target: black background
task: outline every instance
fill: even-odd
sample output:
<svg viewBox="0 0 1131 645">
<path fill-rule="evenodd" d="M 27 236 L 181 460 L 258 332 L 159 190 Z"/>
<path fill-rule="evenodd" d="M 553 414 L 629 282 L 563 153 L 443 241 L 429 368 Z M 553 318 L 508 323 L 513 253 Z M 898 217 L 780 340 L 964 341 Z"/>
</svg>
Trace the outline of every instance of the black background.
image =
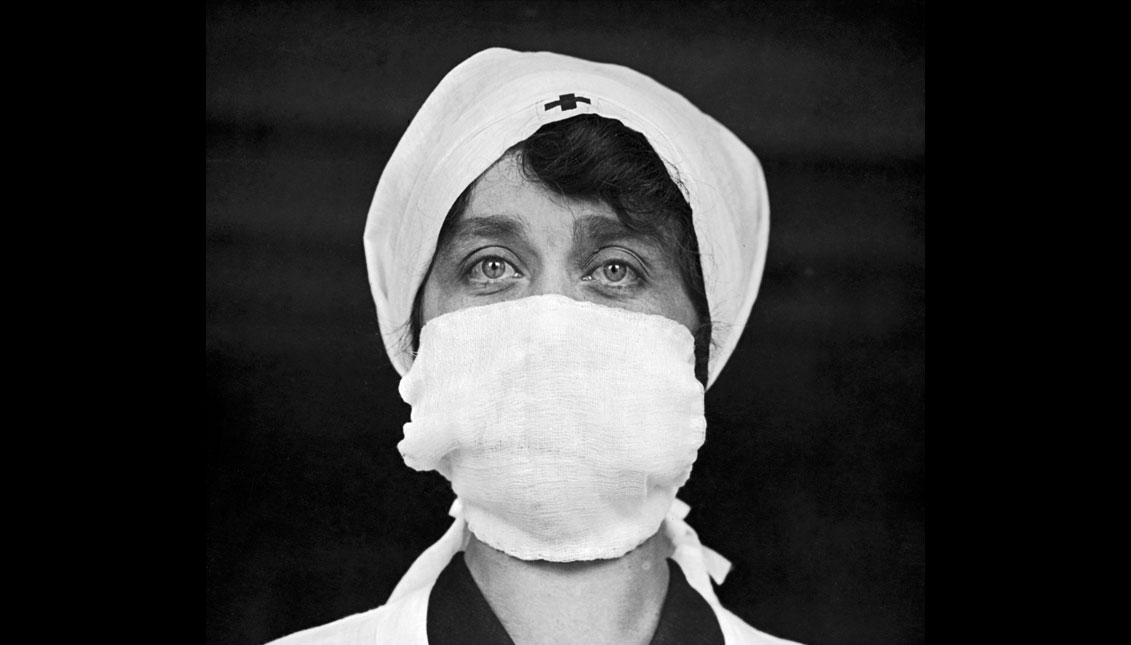
<svg viewBox="0 0 1131 645">
<path fill-rule="evenodd" d="M 718 595 L 730 609 L 760 630 L 805 643 L 916 643 L 924 640 L 924 12 L 922 2 L 640 3 L 619 2 L 341 3 L 212 3 L 206 6 L 206 182 L 207 642 L 258 643 L 381 605 L 413 559 L 446 530 L 452 494 L 441 476 L 407 469 L 394 448 L 410 411 L 395 392 L 398 379 L 380 343 L 361 241 L 368 206 L 385 161 L 416 110 L 444 74 L 472 53 L 491 46 L 551 51 L 630 66 L 677 90 L 743 138 L 764 164 L 771 202 L 770 247 L 762 290 L 738 348 L 708 395 L 708 438 L 681 497 L 693 507 L 688 519 L 704 541 L 736 565 Z"/>
</svg>

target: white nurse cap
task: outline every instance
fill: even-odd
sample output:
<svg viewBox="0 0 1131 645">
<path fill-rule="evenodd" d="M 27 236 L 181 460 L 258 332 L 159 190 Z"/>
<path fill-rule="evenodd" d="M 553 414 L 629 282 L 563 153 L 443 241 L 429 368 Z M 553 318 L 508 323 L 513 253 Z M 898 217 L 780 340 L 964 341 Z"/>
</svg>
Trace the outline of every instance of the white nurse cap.
<svg viewBox="0 0 1131 645">
<path fill-rule="evenodd" d="M 769 206 L 762 168 L 752 151 L 727 129 L 681 96 L 642 74 L 622 66 L 592 62 L 548 52 L 520 52 L 495 48 L 477 53 L 450 71 L 423 104 L 398 144 L 382 174 L 368 216 L 364 238 L 370 284 L 386 349 L 394 366 L 403 377 L 413 362 L 412 349 L 403 342 L 415 295 L 425 277 L 436 247 L 439 230 L 452 204 L 462 191 L 512 146 L 526 139 L 544 124 L 588 113 L 611 118 L 644 135 L 669 169 L 691 207 L 713 327 L 707 386 L 713 383 L 737 343 L 759 289 L 768 241 Z"/>
</svg>

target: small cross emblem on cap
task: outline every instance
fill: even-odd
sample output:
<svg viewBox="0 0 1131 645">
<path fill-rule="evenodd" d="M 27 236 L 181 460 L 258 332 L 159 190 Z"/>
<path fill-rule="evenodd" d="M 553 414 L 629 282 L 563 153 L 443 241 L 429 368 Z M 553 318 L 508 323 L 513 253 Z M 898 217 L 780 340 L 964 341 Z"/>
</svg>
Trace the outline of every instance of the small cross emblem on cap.
<svg viewBox="0 0 1131 645">
<path fill-rule="evenodd" d="M 560 106 L 563 111 L 571 110 L 577 107 L 578 102 L 591 103 L 589 98 L 578 96 L 575 97 L 573 93 L 565 94 L 559 96 L 558 100 L 545 104 L 545 110 L 547 111 Z"/>
</svg>

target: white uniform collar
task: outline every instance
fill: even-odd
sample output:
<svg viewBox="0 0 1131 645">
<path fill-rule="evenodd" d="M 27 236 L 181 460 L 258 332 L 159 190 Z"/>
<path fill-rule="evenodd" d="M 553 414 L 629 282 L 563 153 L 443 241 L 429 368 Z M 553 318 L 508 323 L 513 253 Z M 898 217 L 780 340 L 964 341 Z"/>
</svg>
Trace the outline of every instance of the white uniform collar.
<svg viewBox="0 0 1131 645">
<path fill-rule="evenodd" d="M 684 520 L 691 508 L 677 497 L 670 509 L 661 529 L 674 547 L 671 558 L 679 564 L 690 586 L 697 591 L 716 609 L 721 607 L 711 585 L 711 580 L 722 585 L 732 566 L 728 559 L 700 543 L 697 533 Z M 430 588 L 456 553 L 465 550 L 470 536 L 463 514 L 463 505 L 457 497 L 448 512 L 454 519 L 453 523 L 440 539 L 424 551 L 413 563 L 394 589 L 387 602 L 391 604 L 407 594 L 422 588 Z"/>
</svg>

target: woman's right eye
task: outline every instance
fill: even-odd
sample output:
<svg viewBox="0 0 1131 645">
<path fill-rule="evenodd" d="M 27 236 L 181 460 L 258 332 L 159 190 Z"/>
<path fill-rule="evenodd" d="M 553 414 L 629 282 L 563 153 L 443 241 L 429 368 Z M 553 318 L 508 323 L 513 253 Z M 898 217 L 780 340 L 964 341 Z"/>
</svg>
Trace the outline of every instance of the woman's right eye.
<svg viewBox="0 0 1131 645">
<path fill-rule="evenodd" d="M 499 257 L 492 256 L 480 259 L 471 266 L 468 278 L 475 282 L 487 283 L 514 278 L 522 276 L 511 263 Z"/>
</svg>

